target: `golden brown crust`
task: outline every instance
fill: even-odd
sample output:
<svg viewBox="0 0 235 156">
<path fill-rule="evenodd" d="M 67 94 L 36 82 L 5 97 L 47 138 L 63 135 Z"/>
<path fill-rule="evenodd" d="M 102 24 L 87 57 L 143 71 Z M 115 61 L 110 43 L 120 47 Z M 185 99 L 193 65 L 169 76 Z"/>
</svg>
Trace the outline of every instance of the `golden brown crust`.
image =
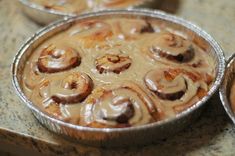
<svg viewBox="0 0 235 156">
<path fill-rule="evenodd" d="M 55 48 L 57 47 L 53 45 L 49 45 L 49 46 L 43 49 L 38 60 L 37 65 L 40 72 L 47 73 L 52 73 L 59 72 L 63 71 L 68 70 L 77 66 L 80 64 L 81 60 L 80 56 L 78 52 L 71 48 L 65 48 L 61 49 Z"/>
</svg>

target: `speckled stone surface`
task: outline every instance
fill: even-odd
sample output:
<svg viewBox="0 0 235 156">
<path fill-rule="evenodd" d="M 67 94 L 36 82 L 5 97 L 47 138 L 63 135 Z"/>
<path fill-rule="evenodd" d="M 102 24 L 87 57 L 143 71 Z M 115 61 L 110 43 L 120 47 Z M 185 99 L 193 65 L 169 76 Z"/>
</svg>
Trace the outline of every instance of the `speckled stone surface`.
<svg viewBox="0 0 235 156">
<path fill-rule="evenodd" d="M 52 156 L 57 155 L 61 156 L 66 155 L 110 155 L 114 156 L 119 155 L 127 156 L 152 155 L 159 155 L 157 156 L 167 155 L 235 155 L 235 128 L 225 113 L 221 105 L 218 94 L 213 97 L 208 103 L 208 105 L 202 116 L 198 120 L 183 131 L 165 140 L 159 141 L 159 143 L 138 147 L 122 149 L 108 149 L 91 147 L 70 142 L 50 132 L 39 124 L 28 109 L 19 99 L 16 95 L 11 84 L 10 73 L 10 65 L 15 54 L 23 42 L 36 31 L 41 27 L 24 16 L 15 0 L 0 0 L 0 89 L 0 141 L 4 141 L 16 145 L 20 148 L 24 148 L 34 150 L 43 154 Z M 175 14 L 195 23 L 204 29 L 214 37 L 221 45 L 226 53 L 226 57 L 232 54 L 235 49 L 235 0 L 165 0 L 159 7 L 159 9 Z"/>
</svg>

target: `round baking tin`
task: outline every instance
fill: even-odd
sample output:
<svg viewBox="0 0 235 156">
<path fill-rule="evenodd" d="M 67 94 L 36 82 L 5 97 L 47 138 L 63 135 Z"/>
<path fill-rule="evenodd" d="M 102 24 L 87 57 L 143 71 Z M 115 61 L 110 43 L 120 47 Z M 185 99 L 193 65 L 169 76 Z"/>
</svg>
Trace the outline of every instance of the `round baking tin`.
<svg viewBox="0 0 235 156">
<path fill-rule="evenodd" d="M 127 10 L 113 10 L 96 12 L 82 15 L 78 17 L 72 17 L 58 21 L 44 28 L 31 37 L 19 50 L 14 59 L 12 66 L 12 82 L 17 94 L 21 99 L 31 110 L 40 123 L 47 127 L 50 130 L 56 133 L 66 136 L 82 143 L 98 146 L 130 146 L 144 144 L 156 141 L 162 139 L 179 131 L 194 121 L 201 113 L 207 101 L 216 91 L 219 87 L 223 78 L 225 66 L 225 58 L 222 50 L 216 41 L 208 34 L 200 28 L 189 22 L 180 18 L 158 11 L 152 11 L 144 9 L 141 10 L 133 9 Z M 23 92 L 21 86 L 21 76 L 25 62 L 35 48 L 48 38 L 62 31 L 67 29 L 75 23 L 81 20 L 100 17 L 107 17 L 105 16 L 111 17 L 115 16 L 122 17 L 144 17 L 156 19 L 161 21 L 167 23 L 177 29 L 183 30 L 187 33 L 193 35 L 195 39 L 203 44 L 207 51 L 211 51 L 211 55 L 216 65 L 216 77 L 207 95 L 191 107 L 172 118 L 149 124 L 136 127 L 120 128 L 96 128 L 84 127 L 67 123 L 49 116 L 42 111 L 27 98 Z"/>
<path fill-rule="evenodd" d="M 23 10 L 25 14 L 33 20 L 40 24 L 45 25 L 57 20 L 60 19 L 67 17 L 74 17 L 78 15 L 78 14 L 71 13 L 67 13 L 51 9 L 47 9 L 40 5 L 32 2 L 30 2 L 27 0 L 19 0 L 20 3 Z M 147 0 L 147 1 L 140 4 L 133 5 L 127 8 L 131 9 L 132 8 L 153 8 L 161 1 L 157 0 Z M 108 8 L 104 10 L 109 10 Z M 87 13 L 89 12 L 85 12 L 83 13 Z M 82 12 L 81 14 L 83 14 Z"/>
<path fill-rule="evenodd" d="M 232 109 L 231 106 L 231 104 L 229 98 L 231 90 L 232 85 L 234 80 L 235 80 L 235 53 L 228 59 L 226 68 L 225 72 L 224 79 L 220 88 L 220 98 L 224 108 L 226 112 L 234 124 L 235 124 L 235 114 Z"/>
</svg>

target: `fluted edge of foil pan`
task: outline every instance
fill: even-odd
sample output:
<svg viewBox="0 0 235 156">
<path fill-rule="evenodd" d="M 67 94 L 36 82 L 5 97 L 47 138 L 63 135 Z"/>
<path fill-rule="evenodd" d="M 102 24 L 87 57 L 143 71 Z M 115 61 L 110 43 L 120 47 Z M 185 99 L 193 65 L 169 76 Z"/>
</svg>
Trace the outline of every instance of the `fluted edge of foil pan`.
<svg viewBox="0 0 235 156">
<path fill-rule="evenodd" d="M 222 50 L 218 44 L 211 36 L 201 29 L 193 24 L 183 19 L 162 12 L 143 9 L 131 9 L 127 10 L 118 10 L 100 11 L 98 12 L 85 14 L 77 17 L 72 17 L 53 23 L 39 31 L 28 40 L 21 48 L 15 56 L 12 66 L 12 82 L 17 94 L 26 105 L 30 108 L 37 119 L 50 130 L 59 134 L 66 136 L 82 143 L 98 146 L 128 146 L 139 145 L 157 141 L 176 133 L 177 132 L 194 121 L 200 114 L 206 102 L 216 91 L 219 87 L 223 78 L 225 67 L 225 58 Z M 120 128 L 96 128 L 84 127 L 67 123 L 49 116 L 44 113 L 25 96 L 20 86 L 20 75 L 22 74 L 23 66 L 32 49 L 36 48 L 39 44 L 49 37 L 68 28 L 76 21 L 86 18 L 98 17 L 100 16 L 115 16 L 146 17 L 155 18 L 169 23 L 190 32 L 194 33 L 213 49 L 214 53 L 212 53 L 216 66 L 216 78 L 208 94 L 190 108 L 177 115 L 173 118 L 166 119 L 161 121 L 136 127 Z"/>
<path fill-rule="evenodd" d="M 226 112 L 234 124 L 235 124 L 235 114 L 232 109 L 231 106 L 231 104 L 229 98 L 232 85 L 235 78 L 235 53 L 228 59 L 226 68 L 225 72 L 224 79 L 220 88 L 220 98 L 223 106 Z"/>
<path fill-rule="evenodd" d="M 40 24 L 45 25 L 57 20 L 60 19 L 68 17 L 73 17 L 78 16 L 78 14 L 68 13 L 66 13 L 58 11 L 51 9 L 45 9 L 44 7 L 34 3 L 27 0 L 18 0 L 23 11 L 29 18 Z M 129 7 L 126 9 L 139 8 L 148 8 L 152 9 L 156 7 L 160 2 L 160 0 L 147 0 L 147 1 L 140 4 L 137 4 Z M 87 12 L 83 12 L 85 13 L 80 13 L 82 14 L 89 13 Z M 107 8 L 106 10 L 111 10 Z"/>
</svg>

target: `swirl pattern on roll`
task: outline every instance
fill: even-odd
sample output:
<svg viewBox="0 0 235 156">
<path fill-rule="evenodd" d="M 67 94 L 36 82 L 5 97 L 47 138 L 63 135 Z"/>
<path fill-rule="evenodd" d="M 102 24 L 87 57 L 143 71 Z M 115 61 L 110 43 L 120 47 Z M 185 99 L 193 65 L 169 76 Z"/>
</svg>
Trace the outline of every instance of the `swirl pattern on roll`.
<svg viewBox="0 0 235 156">
<path fill-rule="evenodd" d="M 49 80 L 44 80 L 36 86 L 31 95 L 32 102 L 36 103 L 40 103 L 39 107 L 42 107 L 45 111 L 46 112 L 52 116 L 57 117 L 55 118 L 61 119 L 63 118 L 61 113 L 60 110 L 59 104 L 58 104 L 51 99 L 50 96 L 50 84 L 51 84 Z"/>
<path fill-rule="evenodd" d="M 158 97 L 162 104 L 168 107 L 172 107 L 177 113 L 180 108 L 180 112 L 181 111 L 188 108 L 192 104 L 191 102 L 194 98 L 198 98 L 199 99 L 207 93 L 208 89 L 208 87 L 206 81 L 203 76 L 202 76 L 198 73 L 193 73 L 186 70 L 177 68 L 178 69 L 170 68 L 164 68 L 160 69 L 157 69 L 149 71 L 146 75 L 144 79 L 146 85 L 149 90 L 151 91 Z"/>
<path fill-rule="evenodd" d="M 143 38 L 145 39 L 144 44 L 145 45 L 141 47 L 142 51 L 148 55 L 152 58 L 157 61 L 159 61 L 167 65 L 172 65 L 181 67 L 181 66 L 193 68 L 193 69 L 202 71 L 206 73 L 211 71 L 211 65 L 213 61 L 208 58 L 208 54 L 188 39 L 187 39 L 180 35 L 172 33 L 173 32 L 163 31 L 165 32 L 161 32 L 158 34 L 150 34 L 147 38 Z"/>
<path fill-rule="evenodd" d="M 159 56 L 167 59 L 173 61 L 180 63 L 188 62 L 192 60 L 195 54 L 194 49 L 192 43 L 186 40 L 179 36 L 168 32 L 169 33 L 164 33 L 159 36 L 159 39 L 152 48 L 151 51 L 157 55 L 159 55 Z"/>
<path fill-rule="evenodd" d="M 40 83 L 38 88 L 34 90 L 38 96 L 39 99 L 49 99 L 59 104 L 72 104 L 76 103 L 81 102 L 91 93 L 93 87 L 93 83 L 90 77 L 86 74 L 84 73 L 74 72 L 72 73 L 66 74 L 62 77 L 52 77 L 48 80 L 46 80 L 42 83 L 41 84 Z"/>
<path fill-rule="evenodd" d="M 71 48 L 67 47 L 58 49 L 57 47 L 53 45 L 49 45 L 49 46 L 43 49 L 41 53 L 37 63 L 39 71 L 45 73 L 52 73 L 64 71 L 75 67 L 79 65 L 81 61 L 81 59 L 79 53 L 75 50 Z"/>
<path fill-rule="evenodd" d="M 97 58 L 95 64 L 96 64 L 96 68 L 99 72 L 100 74 L 104 73 L 111 72 L 118 74 L 123 71 L 124 71 L 130 67 L 131 65 L 132 60 L 127 56 L 116 55 L 112 54 L 107 54 L 103 56 Z"/>
<path fill-rule="evenodd" d="M 148 96 L 137 84 L 131 82 L 127 82 L 118 86 L 111 85 L 105 86 L 98 89 L 92 93 L 88 99 L 87 103 L 82 110 L 82 113 L 84 117 L 83 122 L 86 126 L 95 127 L 97 126 L 102 127 L 126 127 L 145 124 L 148 123 L 159 120 L 161 116 L 161 112 L 154 103 L 153 99 Z M 87 117 L 86 114 L 90 114 Z"/>
<path fill-rule="evenodd" d="M 91 92 L 93 88 L 93 83 L 91 79 L 87 74 L 83 73 L 75 72 L 71 72 L 73 73 L 66 74 L 62 77 L 50 77 L 50 79 L 45 79 L 37 85 L 36 86 L 31 95 L 31 98 L 34 103 L 41 103 L 40 107 L 41 107 L 50 115 L 64 121 L 76 124 L 78 124 L 80 119 L 79 111 L 78 103 L 82 103 L 87 97 Z"/>
</svg>

